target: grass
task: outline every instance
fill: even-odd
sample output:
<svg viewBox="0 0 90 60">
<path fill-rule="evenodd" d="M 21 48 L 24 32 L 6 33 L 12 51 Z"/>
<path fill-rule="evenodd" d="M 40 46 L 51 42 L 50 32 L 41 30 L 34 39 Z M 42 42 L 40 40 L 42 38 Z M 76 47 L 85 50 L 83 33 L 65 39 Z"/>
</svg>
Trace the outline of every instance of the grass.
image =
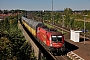
<svg viewBox="0 0 90 60">
<path fill-rule="evenodd" d="M 55 27 L 50 25 L 46 23 L 44 23 L 47 27 L 56 29 L 58 31 L 63 33 L 61 34 L 66 34 L 66 32 L 59 30 L 61 29 L 55 28 Z"/>
</svg>

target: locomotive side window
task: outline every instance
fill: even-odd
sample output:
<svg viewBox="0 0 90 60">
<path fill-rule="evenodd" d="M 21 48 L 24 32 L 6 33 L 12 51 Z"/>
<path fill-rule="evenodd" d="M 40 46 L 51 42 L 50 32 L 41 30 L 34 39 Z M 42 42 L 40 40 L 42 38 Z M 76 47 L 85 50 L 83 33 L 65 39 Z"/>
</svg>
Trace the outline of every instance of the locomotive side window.
<svg viewBox="0 0 90 60">
<path fill-rule="evenodd" d="M 55 42 L 62 42 L 62 36 L 52 36 L 52 41 Z"/>
</svg>

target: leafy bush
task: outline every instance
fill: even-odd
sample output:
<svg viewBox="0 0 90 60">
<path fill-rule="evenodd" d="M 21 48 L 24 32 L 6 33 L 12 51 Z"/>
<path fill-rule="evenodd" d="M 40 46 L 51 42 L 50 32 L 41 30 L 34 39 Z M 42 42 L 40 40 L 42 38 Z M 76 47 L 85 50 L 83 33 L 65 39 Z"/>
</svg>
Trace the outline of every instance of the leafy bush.
<svg viewBox="0 0 90 60">
<path fill-rule="evenodd" d="M 5 20 L 0 21 L 0 60 L 30 60 L 31 56 L 30 58 L 32 52 L 30 44 L 28 44 L 28 41 L 27 43 L 22 33 L 18 28 L 18 21 L 17 17 L 11 16 L 13 17 L 9 17 L 5 18 Z"/>
</svg>

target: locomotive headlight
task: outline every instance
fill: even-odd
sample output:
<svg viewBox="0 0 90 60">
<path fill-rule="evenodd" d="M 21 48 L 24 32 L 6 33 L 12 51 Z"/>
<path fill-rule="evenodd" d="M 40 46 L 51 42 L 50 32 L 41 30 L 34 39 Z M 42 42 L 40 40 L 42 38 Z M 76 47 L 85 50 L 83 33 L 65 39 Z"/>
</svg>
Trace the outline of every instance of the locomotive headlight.
<svg viewBox="0 0 90 60">
<path fill-rule="evenodd" d="M 52 46 L 51 35 L 49 39 L 50 39 L 50 46 Z"/>
<path fill-rule="evenodd" d="M 49 45 L 52 46 L 52 43 Z"/>
</svg>

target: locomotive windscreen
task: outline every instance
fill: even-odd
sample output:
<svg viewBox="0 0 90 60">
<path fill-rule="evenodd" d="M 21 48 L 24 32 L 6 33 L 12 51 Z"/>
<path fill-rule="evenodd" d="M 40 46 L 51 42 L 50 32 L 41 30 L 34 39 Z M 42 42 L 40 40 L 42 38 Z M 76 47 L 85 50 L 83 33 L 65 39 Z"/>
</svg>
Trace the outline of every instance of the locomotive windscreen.
<svg viewBox="0 0 90 60">
<path fill-rule="evenodd" d="M 62 36 L 52 36 L 52 42 L 62 42 Z"/>
</svg>

